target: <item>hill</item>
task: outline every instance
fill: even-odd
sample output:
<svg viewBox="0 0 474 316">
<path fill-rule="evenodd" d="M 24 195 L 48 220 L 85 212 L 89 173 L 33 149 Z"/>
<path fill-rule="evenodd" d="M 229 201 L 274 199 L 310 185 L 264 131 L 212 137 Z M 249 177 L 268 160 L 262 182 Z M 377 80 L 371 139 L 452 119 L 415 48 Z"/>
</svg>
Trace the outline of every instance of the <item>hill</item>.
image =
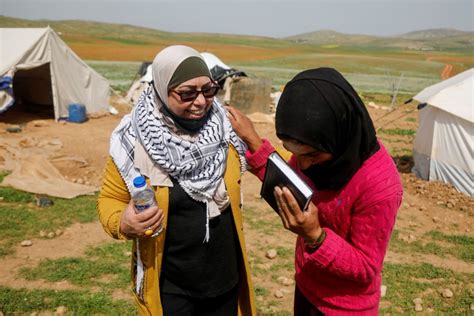
<svg viewBox="0 0 474 316">
<path fill-rule="evenodd" d="M 123 24 L 106 23 L 78 20 L 65 20 L 61 21 L 41 20 L 37 21 L 0 16 L 0 27 L 44 27 L 49 26 L 55 30 L 68 45 L 84 59 L 109 60 L 112 55 L 114 60 L 141 60 L 152 59 L 161 48 L 173 44 L 180 44 L 189 45 L 201 51 L 208 51 L 218 55 L 225 60 L 257 60 L 263 56 L 273 55 L 269 49 L 280 48 L 291 48 L 292 43 L 286 41 L 265 37 L 220 34 L 202 33 L 182 33 L 166 32 L 154 29 Z"/>
<path fill-rule="evenodd" d="M 381 48 L 396 48 L 414 50 L 447 51 L 472 51 L 474 44 L 474 32 L 468 32 L 451 29 L 431 29 L 427 30 L 415 31 L 395 36 L 385 37 L 354 34 L 346 34 L 328 30 L 305 33 L 288 37 L 285 39 L 301 43 L 306 43 L 319 45 L 358 46 L 369 46 Z"/>
<path fill-rule="evenodd" d="M 456 37 L 466 37 L 473 36 L 474 32 L 467 32 L 454 29 L 442 28 L 440 29 L 432 29 L 415 31 L 398 35 L 398 37 L 407 39 L 420 40 L 438 39 L 442 38 L 451 37 L 451 38 Z"/>
<path fill-rule="evenodd" d="M 375 36 L 364 35 L 358 34 L 346 34 L 338 32 L 331 30 L 319 30 L 321 31 L 310 32 L 287 37 L 285 39 L 302 43 L 309 43 L 321 45 L 358 45 L 372 43 L 379 38 Z"/>
<path fill-rule="evenodd" d="M 448 64 L 452 75 L 474 67 L 474 58 L 472 54 L 473 32 L 460 33 L 455 36 L 422 36 L 429 39 L 412 39 L 413 34 L 402 37 L 381 37 L 358 34 L 345 34 L 327 30 L 309 33 L 281 39 L 266 37 L 222 34 L 216 33 L 177 33 L 130 25 L 76 20 L 58 21 L 40 20 L 36 21 L 0 16 L 0 27 L 52 27 L 71 48 L 77 54 L 112 82 L 114 88 L 122 91 L 128 87 L 139 66 L 137 62 L 152 60 L 158 51 L 167 46 L 177 44 L 188 45 L 200 51 L 213 53 L 230 66 L 240 69 L 253 76 L 272 78 L 273 85 L 277 88 L 282 86 L 301 70 L 319 67 L 333 67 L 342 72 L 358 90 L 363 92 L 389 94 L 394 88 L 394 78 L 404 77 L 398 92 L 410 94 L 436 82 Z"/>
</svg>

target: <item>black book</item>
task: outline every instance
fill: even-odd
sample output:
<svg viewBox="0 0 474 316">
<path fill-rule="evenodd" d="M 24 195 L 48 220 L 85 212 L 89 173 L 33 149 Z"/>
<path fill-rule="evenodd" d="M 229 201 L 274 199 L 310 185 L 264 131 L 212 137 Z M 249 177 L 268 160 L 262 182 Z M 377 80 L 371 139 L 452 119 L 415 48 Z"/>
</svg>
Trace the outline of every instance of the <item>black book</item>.
<svg viewBox="0 0 474 316">
<path fill-rule="evenodd" d="M 278 213 L 278 209 L 276 200 L 274 196 L 274 187 L 278 186 L 282 188 L 286 186 L 293 194 L 299 205 L 301 210 L 305 210 L 311 200 L 313 193 L 312 189 L 301 178 L 288 164 L 277 152 L 273 152 L 267 160 L 266 169 L 263 181 L 260 194 L 271 207 Z"/>
</svg>

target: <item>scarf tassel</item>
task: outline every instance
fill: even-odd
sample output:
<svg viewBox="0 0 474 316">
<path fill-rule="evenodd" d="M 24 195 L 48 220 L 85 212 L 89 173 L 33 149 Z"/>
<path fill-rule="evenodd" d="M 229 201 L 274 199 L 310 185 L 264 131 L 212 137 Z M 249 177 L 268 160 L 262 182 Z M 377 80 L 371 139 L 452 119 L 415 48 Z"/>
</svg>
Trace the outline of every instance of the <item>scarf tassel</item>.
<svg viewBox="0 0 474 316">
<path fill-rule="evenodd" d="M 206 203 L 206 234 L 204 238 L 203 243 L 208 243 L 210 238 L 209 223 L 209 219 L 210 215 L 209 210 L 209 205 L 207 200 Z"/>
</svg>

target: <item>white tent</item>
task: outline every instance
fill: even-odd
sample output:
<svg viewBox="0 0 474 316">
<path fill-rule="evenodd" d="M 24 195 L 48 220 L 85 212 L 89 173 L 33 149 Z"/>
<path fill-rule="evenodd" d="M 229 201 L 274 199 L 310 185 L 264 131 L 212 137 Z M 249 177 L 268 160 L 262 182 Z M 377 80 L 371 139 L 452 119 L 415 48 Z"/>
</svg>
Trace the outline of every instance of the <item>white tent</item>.
<svg viewBox="0 0 474 316">
<path fill-rule="evenodd" d="M 135 80 L 130 87 L 125 98 L 130 104 L 135 105 L 138 99 L 142 92 L 148 85 L 152 80 L 151 62 L 143 62 L 140 68 L 139 73 L 140 76 L 139 79 Z M 230 72 L 233 70 L 224 63 L 218 57 L 211 53 L 203 52 L 201 54 L 204 60 L 212 75 L 216 76 L 218 73 L 222 75 L 226 72 Z"/>
<path fill-rule="evenodd" d="M 205 61 L 209 69 L 211 69 L 215 67 L 216 66 L 218 66 L 226 70 L 228 70 L 232 69 L 221 60 L 218 57 L 211 53 L 207 52 L 202 52 L 201 54 Z"/>
<path fill-rule="evenodd" d="M 414 99 L 427 105 L 419 111 L 419 125 L 414 143 L 414 166 L 413 171 L 418 177 L 428 180 L 437 180 L 453 184 L 456 189 L 469 195 L 474 196 L 474 67 L 451 78 L 426 88 L 416 95 Z"/>
<path fill-rule="evenodd" d="M 0 113 L 4 112 L 9 107 L 15 104 L 27 103 L 31 106 L 53 106 L 55 119 L 68 117 L 68 105 L 74 103 L 84 104 L 88 113 L 103 111 L 109 108 L 109 85 L 108 81 L 91 68 L 76 55 L 60 38 L 50 27 L 45 28 L 0 28 L 0 78 L 12 77 L 13 96 L 5 96 L 5 89 L 2 98 L 0 94 Z"/>
<path fill-rule="evenodd" d="M 143 75 L 139 79 L 134 81 L 130 87 L 125 98 L 127 102 L 134 106 L 143 91 L 152 80 L 153 80 L 152 75 L 152 67 L 151 62 L 143 62 L 141 68 Z"/>
</svg>

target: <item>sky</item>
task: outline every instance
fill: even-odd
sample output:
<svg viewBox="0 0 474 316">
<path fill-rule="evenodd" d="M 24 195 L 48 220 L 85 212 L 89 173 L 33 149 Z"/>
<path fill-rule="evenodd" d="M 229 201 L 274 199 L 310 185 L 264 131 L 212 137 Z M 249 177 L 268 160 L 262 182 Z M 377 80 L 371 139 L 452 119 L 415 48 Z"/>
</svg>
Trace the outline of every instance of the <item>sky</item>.
<svg viewBox="0 0 474 316">
<path fill-rule="evenodd" d="M 59 20 L 74 19 L 135 25 L 173 32 L 201 32 L 283 37 L 321 30 L 332 30 L 344 33 L 386 36 L 391 36 L 418 30 L 441 28 L 452 28 L 465 31 L 474 31 L 474 0 L 292 0 L 193 0 L 15 0 L 0 0 L 0 15 L 30 19 L 38 19 Z"/>
</svg>

